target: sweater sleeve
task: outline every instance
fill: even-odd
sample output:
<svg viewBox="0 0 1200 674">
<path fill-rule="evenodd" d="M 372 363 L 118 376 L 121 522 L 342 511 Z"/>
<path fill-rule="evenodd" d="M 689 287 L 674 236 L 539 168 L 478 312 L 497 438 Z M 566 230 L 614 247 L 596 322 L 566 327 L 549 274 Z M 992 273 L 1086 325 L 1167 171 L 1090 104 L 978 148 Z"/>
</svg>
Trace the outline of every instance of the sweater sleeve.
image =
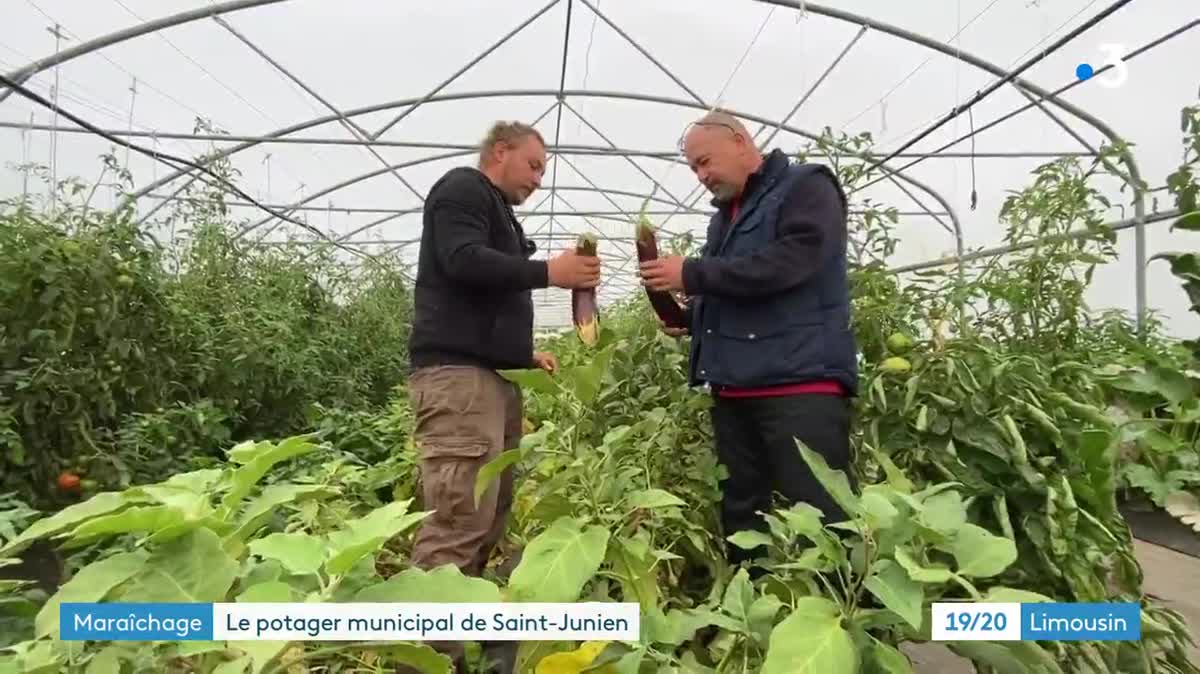
<svg viewBox="0 0 1200 674">
<path fill-rule="evenodd" d="M 521 255 L 502 252 L 490 247 L 489 226 L 505 226 L 505 223 L 489 223 L 487 217 L 492 205 L 486 186 L 473 179 L 460 178 L 450 181 L 428 200 L 427 207 L 431 209 L 432 238 L 438 260 L 446 275 L 456 282 L 475 287 L 506 291 L 545 288 L 548 284 L 547 262 L 543 260 L 530 260 Z"/>
<path fill-rule="evenodd" d="M 836 250 L 846 234 L 846 214 L 839 190 L 828 174 L 821 172 L 797 183 L 783 201 L 777 227 L 777 238 L 769 245 L 751 254 L 728 258 L 707 257 L 686 259 L 683 268 L 684 289 L 687 294 L 748 298 L 765 296 L 786 290 L 807 282 Z"/>
</svg>

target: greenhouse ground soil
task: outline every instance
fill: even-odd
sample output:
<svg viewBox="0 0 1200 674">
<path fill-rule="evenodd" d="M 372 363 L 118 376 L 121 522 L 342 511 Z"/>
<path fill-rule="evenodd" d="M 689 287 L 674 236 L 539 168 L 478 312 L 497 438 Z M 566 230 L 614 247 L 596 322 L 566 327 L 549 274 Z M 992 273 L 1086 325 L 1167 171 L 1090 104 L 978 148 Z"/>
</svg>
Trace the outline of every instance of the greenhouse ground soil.
<svg viewBox="0 0 1200 674">
<path fill-rule="evenodd" d="M 1194 531 L 1163 510 L 1147 504 L 1132 501 L 1119 504 L 1119 509 L 1129 526 L 1134 537 L 1194 558 L 1200 559 L 1200 533 Z"/>
</svg>

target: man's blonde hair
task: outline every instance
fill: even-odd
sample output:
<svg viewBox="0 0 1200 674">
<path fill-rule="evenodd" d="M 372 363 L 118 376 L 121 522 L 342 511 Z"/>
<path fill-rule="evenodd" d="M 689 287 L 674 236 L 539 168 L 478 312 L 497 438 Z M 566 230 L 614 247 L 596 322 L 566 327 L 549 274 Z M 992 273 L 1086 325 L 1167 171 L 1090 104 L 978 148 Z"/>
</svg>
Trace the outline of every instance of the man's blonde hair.
<svg viewBox="0 0 1200 674">
<path fill-rule="evenodd" d="M 533 126 L 517 121 L 498 121 L 491 127 L 480 148 L 479 161 L 481 166 L 487 163 L 489 155 L 498 144 L 504 144 L 510 146 L 514 146 L 521 140 L 529 136 L 535 136 L 544 147 L 545 143 L 543 136 Z"/>
</svg>

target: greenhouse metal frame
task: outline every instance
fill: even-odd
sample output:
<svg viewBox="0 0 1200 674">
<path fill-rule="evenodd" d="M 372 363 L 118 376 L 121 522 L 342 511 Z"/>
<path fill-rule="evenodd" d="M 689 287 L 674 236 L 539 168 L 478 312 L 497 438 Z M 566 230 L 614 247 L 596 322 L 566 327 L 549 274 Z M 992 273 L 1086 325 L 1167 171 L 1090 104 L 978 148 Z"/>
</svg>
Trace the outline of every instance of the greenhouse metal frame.
<svg viewBox="0 0 1200 674">
<path fill-rule="evenodd" d="M 0 127 L 67 133 L 97 134 L 153 155 L 126 139 L 142 138 L 219 141 L 231 144 L 210 159 L 226 158 L 263 144 L 347 145 L 365 147 L 378 161 L 380 167 L 319 189 L 294 202 L 267 206 L 250 199 L 230 204 L 263 208 L 269 213 L 238 232 L 238 239 L 257 231 L 260 244 L 293 213 L 326 209 L 312 204 L 318 199 L 389 172 L 423 203 L 424 196 L 403 177 L 404 169 L 424 163 L 471 155 L 479 151 L 475 145 L 387 140 L 382 136 L 421 106 L 457 100 L 522 97 L 549 99 L 550 104 L 534 124 L 554 114 L 555 132 L 546 149 L 552 160 L 546 194 L 532 209 L 518 209 L 518 215 L 550 216 L 547 232 L 531 231 L 530 238 L 554 241 L 556 216 L 579 215 L 605 239 L 631 241 L 631 237 L 612 237 L 598 228 L 590 219 L 629 222 L 640 214 L 618 204 L 609 196 L 619 194 L 644 201 L 646 215 L 662 216 L 660 231 L 670 234 L 667 223 L 678 214 L 705 214 L 697 206 L 704 195 L 699 185 L 683 198 L 671 193 L 637 158 L 680 163 L 680 152 L 619 147 L 570 102 L 588 98 L 634 101 L 706 111 L 718 106 L 699 95 L 591 0 L 550 0 L 429 91 L 421 95 L 350 109 L 339 109 L 223 18 L 243 10 L 281 3 L 286 0 L 227 0 L 127 27 L 62 50 L 8 73 L 0 84 L 0 104 L 15 93 L 29 94 L 21 85 L 35 75 L 76 58 L 165 29 L 210 18 L 326 109 L 329 113 L 261 135 L 156 133 L 101 128 L 86 124 L 76 126 L 0 123 Z M 1003 68 L 960 48 L 866 16 L 802 0 L 752 0 L 860 27 L 854 36 L 797 101 L 789 114 L 779 120 L 719 105 L 745 122 L 759 124 L 758 134 L 771 130 L 759 147 L 765 147 L 783 130 L 815 141 L 821 136 L 788 123 L 868 31 L 876 31 L 936 52 L 999 78 L 893 152 L 857 155 L 883 174 L 857 190 L 885 180 L 899 188 L 916 206 L 900 215 L 931 218 L 954 237 L 956 255 L 893 268 L 895 274 L 956 265 L 960 275 L 967 260 L 1003 255 L 1036 244 L 1030 243 L 966 252 L 961 221 L 952 204 L 935 188 L 905 173 L 914 166 L 931 158 L 1097 157 L 1100 150 L 1064 122 L 1064 114 L 1089 125 L 1116 147 L 1126 170 L 1119 170 L 1104 159 L 1111 171 L 1125 179 L 1132 191 L 1133 216 L 1106 224 L 1114 230 L 1135 230 L 1135 302 L 1138 327 L 1142 327 L 1147 317 L 1146 225 L 1178 217 L 1176 210 L 1147 214 L 1145 190 L 1135 157 L 1125 148 L 1122 136 L 1099 117 L 1060 98 L 1063 93 L 1084 81 L 1076 78 L 1051 91 L 1024 78 L 1020 74 L 1131 1 L 1115 1 L 1014 69 Z M 679 86 L 682 97 L 655 96 L 630 92 L 571 89 L 565 86 L 572 16 L 577 7 L 587 8 Z M 505 89 L 446 94 L 442 90 L 546 13 L 566 4 L 560 84 L 557 88 Z M 960 152 L 951 148 L 1034 107 L 1081 145 L 1080 152 Z M 1028 103 L 930 152 L 908 152 L 914 144 L 1004 85 L 1014 87 Z M 573 167 L 589 186 L 558 186 L 558 162 L 571 165 L 571 156 L 604 155 L 620 157 L 654 186 L 647 192 L 606 189 L 592 181 L 577 167 Z M 176 170 L 136 189 L 127 200 L 155 199 L 159 202 L 138 218 L 143 223 L 204 175 L 194 166 L 179 168 L 158 156 Z M 386 244 L 392 250 L 420 243 L 412 238 L 363 241 L 354 237 L 403 215 L 417 213 L 420 209 L 355 208 L 339 206 L 336 211 L 371 213 L 381 216 L 335 239 L 319 234 L 341 246 Z M 561 145 L 558 137 L 566 111 L 604 140 L 605 145 Z M 610 201 L 613 210 L 575 209 L 563 192 L 594 191 Z M 391 164 L 376 150 L 379 146 L 429 149 L 428 157 Z M 1198 18 L 1130 52 L 1122 60 L 1135 58 L 1200 25 Z M 298 137 L 298 133 L 336 123 L 349 137 Z M 362 127 L 355 118 L 388 110 L 390 121 L 374 130 Z M 618 273 L 631 267 L 632 253 L 614 260 Z M 57 113 L 70 107 L 49 103 Z M 1098 76 L 1114 66 L 1109 65 L 1095 71 Z M 548 199 L 550 211 L 538 210 Z"/>
</svg>

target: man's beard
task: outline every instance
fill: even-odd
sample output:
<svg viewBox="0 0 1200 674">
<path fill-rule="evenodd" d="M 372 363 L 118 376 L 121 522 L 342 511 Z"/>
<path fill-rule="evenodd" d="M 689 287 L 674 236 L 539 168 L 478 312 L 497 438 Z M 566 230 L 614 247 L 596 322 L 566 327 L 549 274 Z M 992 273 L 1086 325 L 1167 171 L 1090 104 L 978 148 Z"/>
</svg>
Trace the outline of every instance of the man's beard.
<svg viewBox="0 0 1200 674">
<path fill-rule="evenodd" d="M 734 186 L 727 183 L 716 183 L 708 189 L 712 195 L 719 201 L 724 202 L 734 199 L 737 195 L 737 190 Z"/>
<path fill-rule="evenodd" d="M 500 191 L 503 196 L 506 203 L 511 206 L 518 206 L 525 201 L 519 195 L 519 189 L 515 188 L 501 188 Z"/>
</svg>

